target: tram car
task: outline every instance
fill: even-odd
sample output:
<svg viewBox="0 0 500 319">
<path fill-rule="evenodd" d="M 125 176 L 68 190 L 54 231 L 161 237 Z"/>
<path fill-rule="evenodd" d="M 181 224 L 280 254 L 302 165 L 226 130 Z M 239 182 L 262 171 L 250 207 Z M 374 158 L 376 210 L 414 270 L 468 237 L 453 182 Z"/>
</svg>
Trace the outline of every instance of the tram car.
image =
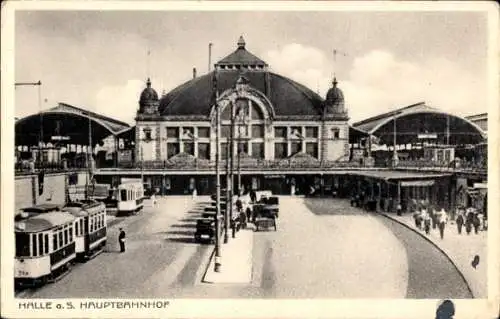
<svg viewBox="0 0 500 319">
<path fill-rule="evenodd" d="M 53 282 L 60 278 L 69 271 L 76 257 L 75 246 L 75 241 L 73 229 L 75 218 L 72 214 L 62 211 L 53 211 L 45 213 L 35 214 L 31 216 L 22 216 L 15 221 L 15 245 L 14 282 L 16 287 L 25 286 L 35 286 L 42 285 L 48 282 Z"/>
<path fill-rule="evenodd" d="M 82 201 L 69 202 L 63 209 L 73 215 L 76 219 L 74 223 L 75 245 L 77 260 L 82 261 L 86 261 L 96 256 L 103 251 L 106 245 L 107 237 L 106 208 L 104 203 L 93 200 L 80 200 Z"/>
<path fill-rule="evenodd" d="M 128 183 L 123 183 L 118 186 L 118 190 L 117 215 L 126 215 L 135 214 L 143 209 L 144 193 L 144 185 L 140 182 L 126 182 Z"/>
</svg>

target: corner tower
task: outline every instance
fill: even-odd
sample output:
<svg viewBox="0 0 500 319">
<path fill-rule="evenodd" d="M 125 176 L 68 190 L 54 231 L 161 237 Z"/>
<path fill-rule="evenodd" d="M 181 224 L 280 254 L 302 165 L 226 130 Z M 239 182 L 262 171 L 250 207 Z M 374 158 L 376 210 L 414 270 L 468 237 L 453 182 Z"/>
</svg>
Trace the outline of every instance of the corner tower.
<svg viewBox="0 0 500 319">
<path fill-rule="evenodd" d="M 349 155 L 349 130 L 348 121 L 349 119 L 347 109 L 345 105 L 344 94 L 338 87 L 338 80 L 334 77 L 331 88 L 327 92 L 323 107 L 322 121 L 321 140 L 323 141 L 321 149 L 321 159 L 331 161 L 343 161 L 348 159 Z"/>
</svg>

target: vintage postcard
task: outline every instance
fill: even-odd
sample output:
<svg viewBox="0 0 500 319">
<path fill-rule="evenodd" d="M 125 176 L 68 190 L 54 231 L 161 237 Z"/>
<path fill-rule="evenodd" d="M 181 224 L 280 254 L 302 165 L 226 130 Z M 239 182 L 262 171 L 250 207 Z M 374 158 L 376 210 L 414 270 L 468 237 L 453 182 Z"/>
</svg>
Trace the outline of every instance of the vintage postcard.
<svg viewBox="0 0 500 319">
<path fill-rule="evenodd" d="M 2 146 L 1 247 L 2 317 L 11 318 L 203 318 L 495 318 L 499 315 L 498 202 L 498 6 L 491 2 L 258 2 L 12 1 L 2 5 Z"/>
</svg>

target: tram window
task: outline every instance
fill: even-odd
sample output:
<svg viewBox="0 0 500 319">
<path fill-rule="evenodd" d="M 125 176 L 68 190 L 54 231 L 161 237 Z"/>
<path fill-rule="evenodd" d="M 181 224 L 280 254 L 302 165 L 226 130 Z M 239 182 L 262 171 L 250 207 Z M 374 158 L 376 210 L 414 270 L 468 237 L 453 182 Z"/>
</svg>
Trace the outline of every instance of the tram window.
<svg viewBox="0 0 500 319">
<path fill-rule="evenodd" d="M 84 226 L 85 224 L 84 232 L 86 235 L 89 231 L 89 221 L 90 217 L 85 217 L 85 222 Z"/>
<path fill-rule="evenodd" d="M 37 256 L 37 241 L 36 234 L 33 234 L 32 237 L 32 256 Z"/>
<path fill-rule="evenodd" d="M 79 227 L 78 229 L 79 226 L 78 221 L 75 225 L 75 235 L 79 234 L 78 233 Z"/>
<path fill-rule="evenodd" d="M 63 232 L 61 231 L 58 232 L 59 242 L 59 247 L 63 247 Z"/>
<path fill-rule="evenodd" d="M 66 228 L 64 231 L 64 245 L 67 245 L 68 243 L 68 231 Z"/>
<path fill-rule="evenodd" d="M 39 233 L 41 234 L 38 234 L 38 251 L 39 255 L 43 255 L 43 247 L 44 249 L 43 242 L 43 234 Z"/>
<path fill-rule="evenodd" d="M 44 236 L 44 244 L 45 254 L 48 254 L 49 250 L 49 236 L 50 235 L 46 234 Z"/>
<path fill-rule="evenodd" d="M 120 195 L 121 193 L 121 201 L 126 201 L 127 199 L 127 190 L 121 190 Z"/>
<path fill-rule="evenodd" d="M 79 224 L 80 222 L 80 235 L 84 234 L 83 233 L 83 219 L 80 219 Z"/>
<path fill-rule="evenodd" d="M 53 250 L 56 251 L 58 247 L 57 236 L 57 234 L 54 234 L 53 237 Z"/>
<path fill-rule="evenodd" d="M 69 242 L 72 242 L 73 240 L 73 228 L 70 227 L 69 230 Z"/>
<path fill-rule="evenodd" d="M 25 233 L 18 233 L 16 232 L 15 236 L 16 256 L 29 256 L 30 254 L 29 236 Z"/>
</svg>

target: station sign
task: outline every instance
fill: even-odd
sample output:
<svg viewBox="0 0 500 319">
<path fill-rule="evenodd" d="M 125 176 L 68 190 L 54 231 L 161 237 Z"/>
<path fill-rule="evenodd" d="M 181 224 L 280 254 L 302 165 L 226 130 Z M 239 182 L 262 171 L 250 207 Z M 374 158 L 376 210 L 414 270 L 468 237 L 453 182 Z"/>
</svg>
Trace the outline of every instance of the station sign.
<svg viewBox="0 0 500 319">
<path fill-rule="evenodd" d="M 51 140 L 56 141 L 69 141 L 70 139 L 70 137 L 68 136 L 53 136 L 52 135 Z"/>
<path fill-rule="evenodd" d="M 432 134 L 427 133 L 425 134 L 418 134 L 418 139 L 437 139 L 437 135 L 436 133 L 432 133 Z"/>
</svg>

